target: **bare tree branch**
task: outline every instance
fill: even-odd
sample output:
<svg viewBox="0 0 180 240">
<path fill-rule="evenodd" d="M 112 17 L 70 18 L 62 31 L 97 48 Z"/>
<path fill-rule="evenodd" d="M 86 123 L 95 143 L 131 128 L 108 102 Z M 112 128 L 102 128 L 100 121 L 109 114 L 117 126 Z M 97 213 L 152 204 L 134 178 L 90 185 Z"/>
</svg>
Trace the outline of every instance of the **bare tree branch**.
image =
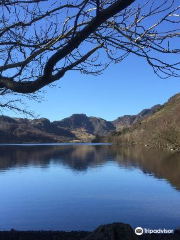
<svg viewBox="0 0 180 240">
<path fill-rule="evenodd" d="M 62 78 L 67 71 L 75 70 L 85 74 L 91 74 L 98 75 L 111 63 L 118 63 L 122 61 L 131 54 L 144 58 L 158 76 L 164 78 L 172 76 L 176 77 L 180 76 L 180 59 L 179 61 L 180 48 L 178 43 L 180 35 L 180 6 L 176 0 L 148 0 L 141 2 L 133 0 L 92 0 L 88 1 L 80 0 L 70 0 L 63 4 L 56 1 L 38 0 L 34 1 L 12 0 L 4 1 L 0 0 L 0 7 L 1 14 L 0 21 L 0 90 L 4 91 L 9 90 L 13 92 L 24 94 L 33 93 L 47 85 L 51 84 Z"/>
</svg>

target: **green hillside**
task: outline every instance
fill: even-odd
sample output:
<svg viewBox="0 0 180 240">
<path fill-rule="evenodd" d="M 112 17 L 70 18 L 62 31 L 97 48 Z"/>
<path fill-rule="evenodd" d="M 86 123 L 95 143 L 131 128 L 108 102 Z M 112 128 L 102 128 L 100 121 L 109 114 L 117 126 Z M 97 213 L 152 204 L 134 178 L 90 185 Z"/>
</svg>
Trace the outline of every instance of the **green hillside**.
<svg viewBox="0 0 180 240">
<path fill-rule="evenodd" d="M 170 98 L 168 102 L 163 105 L 159 110 L 133 125 L 128 128 L 125 128 L 120 131 L 115 132 L 111 134 L 105 139 L 103 141 L 113 142 L 121 144 L 134 145 L 143 145 L 156 147 L 161 148 L 180 149 L 180 94 L 176 94 L 176 95 Z"/>
</svg>

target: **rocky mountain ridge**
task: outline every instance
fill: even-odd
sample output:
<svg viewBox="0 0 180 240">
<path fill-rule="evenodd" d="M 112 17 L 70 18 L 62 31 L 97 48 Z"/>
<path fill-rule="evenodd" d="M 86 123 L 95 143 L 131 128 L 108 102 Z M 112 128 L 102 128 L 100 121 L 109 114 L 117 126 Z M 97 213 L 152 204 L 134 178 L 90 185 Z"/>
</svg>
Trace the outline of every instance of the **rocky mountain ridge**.
<svg viewBox="0 0 180 240">
<path fill-rule="evenodd" d="M 111 132 L 107 138 L 100 139 L 101 142 L 105 141 L 106 142 L 110 142 L 117 143 L 123 145 L 142 145 L 155 147 L 160 148 L 166 148 L 172 150 L 180 150 L 180 93 L 170 98 L 163 106 L 159 107 L 155 107 L 155 111 L 146 117 L 128 127 L 123 129 L 119 129 L 111 134 Z"/>
<path fill-rule="evenodd" d="M 45 118 L 35 119 L 31 120 L 26 118 L 13 118 L 6 116 L 0 116 L 0 143 L 13 143 L 46 142 L 90 142 L 97 136 L 106 136 L 110 133 L 115 131 L 121 129 L 128 127 L 145 118 L 151 114 L 157 111 L 162 106 L 157 105 L 150 109 L 146 109 L 136 115 L 131 115 L 120 117 L 113 121 L 107 121 L 101 118 L 93 117 L 89 117 L 84 114 L 74 114 L 71 116 L 62 120 L 50 122 L 51 121 Z"/>
<path fill-rule="evenodd" d="M 113 125 L 117 128 L 115 129 L 118 130 L 122 129 L 126 127 L 130 127 L 132 125 L 137 123 L 138 122 L 139 122 L 145 118 L 151 115 L 152 114 L 153 114 L 162 108 L 162 105 L 158 104 L 159 105 L 156 105 L 149 109 L 145 109 L 141 111 L 141 112 L 136 115 L 125 115 L 121 117 L 118 117 L 116 120 L 112 121 Z"/>
</svg>

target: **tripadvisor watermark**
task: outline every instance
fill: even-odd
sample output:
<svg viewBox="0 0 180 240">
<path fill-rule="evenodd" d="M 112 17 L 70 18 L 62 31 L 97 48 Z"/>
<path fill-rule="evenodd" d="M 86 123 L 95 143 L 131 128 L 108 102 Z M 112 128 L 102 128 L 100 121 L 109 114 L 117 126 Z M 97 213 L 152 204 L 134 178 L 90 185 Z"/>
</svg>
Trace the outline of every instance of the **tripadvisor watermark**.
<svg viewBox="0 0 180 240">
<path fill-rule="evenodd" d="M 136 235 L 142 235 L 143 233 L 146 234 L 172 234 L 174 231 L 170 229 L 164 229 L 166 228 L 162 229 L 154 229 L 144 228 L 144 229 L 140 227 L 137 227 L 135 230 Z"/>
</svg>

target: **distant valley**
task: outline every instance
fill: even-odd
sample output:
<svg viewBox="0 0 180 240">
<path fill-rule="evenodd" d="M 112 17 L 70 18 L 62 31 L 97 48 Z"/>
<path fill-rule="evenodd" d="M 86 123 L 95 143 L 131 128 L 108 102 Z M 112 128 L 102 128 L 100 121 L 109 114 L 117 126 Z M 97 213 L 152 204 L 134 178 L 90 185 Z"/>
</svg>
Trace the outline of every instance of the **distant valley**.
<svg viewBox="0 0 180 240">
<path fill-rule="evenodd" d="M 108 136 L 109 134 L 131 126 L 144 119 L 159 110 L 163 106 L 157 105 L 150 109 L 145 109 L 136 115 L 127 115 L 120 117 L 113 121 L 107 121 L 101 118 L 95 117 L 89 117 L 84 114 L 75 114 L 69 117 L 59 121 L 50 122 L 49 120 L 45 118 L 35 119 L 31 120 L 26 118 L 11 118 L 7 116 L 0 116 L 0 143 L 43 143 L 66 142 L 90 142 L 94 140 L 97 136 L 104 137 Z"/>
<path fill-rule="evenodd" d="M 138 114 L 132 124 L 132 122 L 124 128 L 120 128 L 115 131 L 107 136 L 97 140 L 103 142 L 109 142 L 116 143 L 122 145 L 142 145 L 154 147 L 159 148 L 166 148 L 172 150 L 180 150 L 180 94 L 177 94 L 172 97 L 162 106 L 158 105 L 152 108 L 152 113 L 143 115 L 146 117 L 140 117 L 140 121 L 138 118 Z M 128 121 L 132 119 L 128 118 Z"/>
<path fill-rule="evenodd" d="M 116 128 L 116 130 L 120 130 L 125 128 L 128 127 L 129 127 L 141 121 L 145 118 L 153 114 L 158 111 L 162 108 L 162 105 L 158 104 L 160 105 L 156 105 L 149 109 L 145 109 L 140 112 L 139 114 L 135 115 L 127 115 L 120 117 L 113 121 L 112 122 L 113 124 Z"/>
</svg>

